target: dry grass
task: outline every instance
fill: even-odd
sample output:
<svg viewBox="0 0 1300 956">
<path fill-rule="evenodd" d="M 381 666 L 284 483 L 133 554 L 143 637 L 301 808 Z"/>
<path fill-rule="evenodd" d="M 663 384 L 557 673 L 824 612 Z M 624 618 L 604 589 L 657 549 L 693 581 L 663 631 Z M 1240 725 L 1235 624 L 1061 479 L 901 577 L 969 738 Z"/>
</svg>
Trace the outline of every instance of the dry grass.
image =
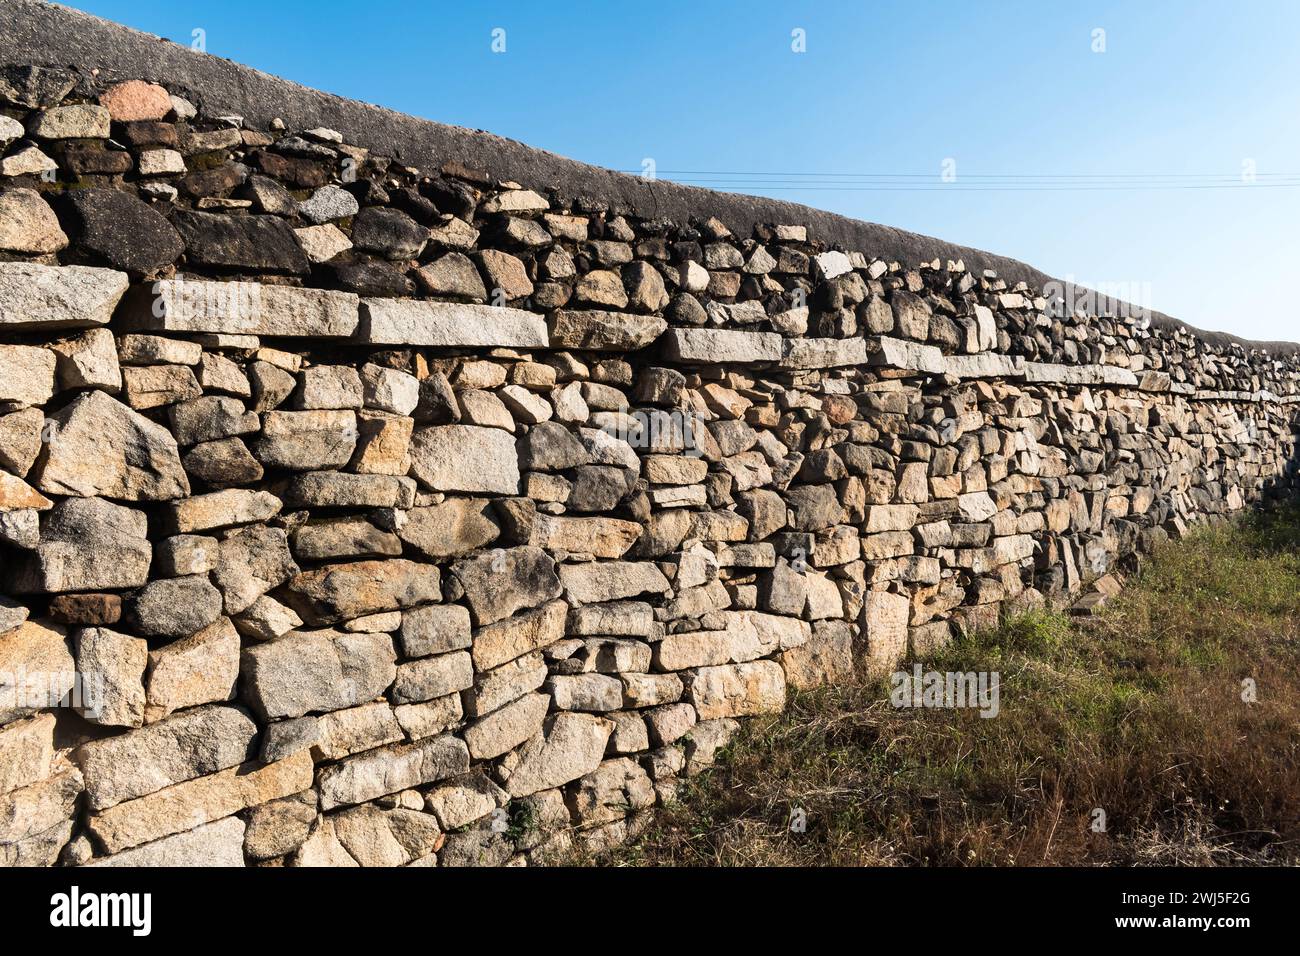
<svg viewBox="0 0 1300 956">
<path fill-rule="evenodd" d="M 924 663 L 927 669 L 1001 673 L 1000 715 L 983 720 L 975 710 L 893 708 L 885 678 L 795 695 L 785 715 L 751 721 L 716 768 L 690 782 L 646 834 L 614 855 L 611 862 L 636 865 L 983 865 L 1275 864 L 1300 862 L 1300 517 L 1286 512 L 1202 530 L 1156 555 L 1125 594 L 1083 625 L 1046 611 L 1008 621 L 996 632 L 972 635 Z M 792 833 L 788 821 L 794 807 L 807 813 L 806 832 Z M 1255 681 L 1257 702 L 1243 702 L 1243 679 Z M 1106 811 L 1105 833 L 1092 829 L 1096 807 Z"/>
</svg>

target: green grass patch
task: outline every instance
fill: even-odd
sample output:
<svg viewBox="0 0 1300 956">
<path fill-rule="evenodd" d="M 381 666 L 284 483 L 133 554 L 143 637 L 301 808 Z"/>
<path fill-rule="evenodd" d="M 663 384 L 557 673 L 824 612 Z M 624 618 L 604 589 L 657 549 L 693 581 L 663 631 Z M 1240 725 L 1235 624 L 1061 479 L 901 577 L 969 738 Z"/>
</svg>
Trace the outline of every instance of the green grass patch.
<svg viewBox="0 0 1300 956">
<path fill-rule="evenodd" d="M 1200 529 L 1150 558 L 1123 594 L 1092 619 L 1076 620 L 1044 609 L 1007 620 L 996 630 L 966 635 L 919 663 L 934 671 L 998 671 L 999 715 L 985 720 L 974 709 L 901 709 L 890 705 L 888 675 L 793 695 L 785 715 L 751 720 L 714 768 L 682 786 L 677 799 L 635 843 L 614 853 L 611 862 L 640 865 L 956 865 L 1194 863 L 1300 863 L 1300 514 L 1290 509 Z M 791 832 L 794 811 L 806 814 L 806 831 Z"/>
</svg>

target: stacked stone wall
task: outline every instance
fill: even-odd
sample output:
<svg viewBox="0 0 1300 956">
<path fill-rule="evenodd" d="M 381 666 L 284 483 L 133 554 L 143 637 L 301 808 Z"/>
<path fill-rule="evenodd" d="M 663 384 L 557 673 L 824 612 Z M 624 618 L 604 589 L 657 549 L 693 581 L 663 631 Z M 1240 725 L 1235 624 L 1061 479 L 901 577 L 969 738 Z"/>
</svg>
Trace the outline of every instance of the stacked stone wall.
<svg viewBox="0 0 1300 956">
<path fill-rule="evenodd" d="M 885 669 L 1022 608 L 1071 600 L 1195 522 L 1293 496 L 1300 363 L 1292 351 L 1255 348 L 1135 314 L 1074 313 L 1050 291 L 946 259 L 903 262 L 825 243 L 802 222 L 763 223 L 741 235 L 707 210 L 688 220 L 650 219 L 600 197 L 521 187 L 456 162 L 413 169 L 326 128 L 255 128 L 238 117 L 203 115 L 180 92 L 136 79 L 107 84 L 63 68 L 16 65 L 0 69 L 0 857 L 5 864 L 433 865 L 539 863 L 624 840 L 689 776 L 707 767 L 747 716 L 781 711 L 788 691 Z"/>
</svg>

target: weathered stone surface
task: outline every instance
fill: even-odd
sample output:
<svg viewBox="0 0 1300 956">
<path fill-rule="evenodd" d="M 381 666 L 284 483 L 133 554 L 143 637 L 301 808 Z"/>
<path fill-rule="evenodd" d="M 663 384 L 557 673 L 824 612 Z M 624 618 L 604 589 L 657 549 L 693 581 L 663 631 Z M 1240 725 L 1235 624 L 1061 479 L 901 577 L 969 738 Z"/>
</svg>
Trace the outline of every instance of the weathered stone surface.
<svg viewBox="0 0 1300 956">
<path fill-rule="evenodd" d="M 209 706 L 176 714 L 157 723 L 117 736 L 94 740 L 82 745 L 73 755 L 85 778 L 87 798 L 92 809 L 103 810 L 125 801 L 149 794 L 181 782 L 232 767 L 253 757 L 257 726 L 243 709 L 225 706 Z"/>
<path fill-rule="evenodd" d="M 303 622 L 299 616 L 289 608 L 267 595 L 262 595 L 245 610 L 235 617 L 234 624 L 241 635 L 256 640 L 274 640 L 301 626 Z"/>
<path fill-rule="evenodd" d="M 24 550 L 33 550 L 39 545 L 39 513 L 33 509 L 24 509 L 15 511 L 0 512 L 0 543 Z"/>
<path fill-rule="evenodd" d="M 204 574 L 152 581 L 126 601 L 125 617 L 132 629 L 146 636 L 176 638 L 196 634 L 218 619 L 222 609 L 222 595 Z"/>
<path fill-rule="evenodd" d="M 373 804 L 367 804 L 334 814 L 331 818 L 337 840 L 347 854 L 362 867 L 389 867 L 413 865 L 434 865 L 434 850 L 444 846 L 444 837 L 434 815 L 404 806 L 383 809 Z"/>
<path fill-rule="evenodd" d="M 36 468 L 36 484 L 42 491 L 53 494 L 111 498 L 132 501 L 170 500 L 185 497 L 191 492 L 174 437 L 164 428 L 128 408 L 103 392 L 94 391 L 83 394 L 50 418 L 54 424 L 46 455 Z"/>
<path fill-rule="evenodd" d="M 14 64 L 5 66 L 0 72 L 0 99 L 26 109 L 44 109 L 58 104 L 76 86 L 77 76 L 73 71 L 63 68 L 44 66 Z"/>
<path fill-rule="evenodd" d="M 347 464 L 355 451 L 358 437 L 355 412 L 348 410 L 316 410 L 312 411 L 272 411 L 264 414 L 261 434 L 252 442 L 252 452 L 259 462 L 268 468 L 304 471 L 337 468 Z"/>
<path fill-rule="evenodd" d="M 546 679 L 548 670 L 544 654 L 540 651 L 532 651 L 505 664 L 480 673 L 476 678 L 472 692 L 464 694 L 467 714 L 472 717 L 479 717 L 503 707 L 508 703 L 541 687 Z"/>
<path fill-rule="evenodd" d="M 109 626 L 121 620 L 122 598 L 116 594 L 83 594 L 64 594 L 54 597 L 50 603 L 50 613 L 53 620 L 67 624 L 79 624 L 89 626 Z"/>
<path fill-rule="evenodd" d="M 230 768 L 213 775 L 190 780 L 142 797 L 121 803 L 89 819 L 89 829 L 110 854 L 218 820 L 250 807 L 306 790 L 312 785 L 313 767 L 310 754 L 303 752 L 266 766 L 253 762 Z"/>
<path fill-rule="evenodd" d="M 43 713 L 28 719 L 8 724 L 0 728 L 0 796 L 49 777 L 54 754 L 54 737 L 56 720 L 52 713 Z"/>
<path fill-rule="evenodd" d="M 567 633 L 573 636 L 622 636 L 649 637 L 655 631 L 654 610 L 649 603 L 632 601 L 621 601 L 605 604 L 594 604 L 571 608 L 568 615 Z"/>
<path fill-rule="evenodd" d="M 228 534 L 219 546 L 218 563 L 212 578 L 221 595 L 224 613 L 233 616 L 245 611 L 252 603 L 269 591 L 281 585 L 300 570 L 290 554 L 287 538 L 283 529 L 257 526 Z"/>
<path fill-rule="evenodd" d="M 864 339 L 802 338 L 785 340 L 781 365 L 787 368 L 810 369 L 865 365 L 868 361 L 866 343 Z"/>
<path fill-rule="evenodd" d="M 471 644 L 470 617 L 468 610 L 460 605 L 428 605 L 403 612 L 398 637 L 403 656 L 418 657 L 468 648 Z"/>
<path fill-rule="evenodd" d="M 617 678 L 598 673 L 587 673 L 575 675 L 555 675 L 547 683 L 547 689 L 551 695 L 556 709 L 563 711 L 583 711 L 602 712 L 618 710 L 622 703 L 622 684 Z"/>
<path fill-rule="evenodd" d="M 187 259 L 191 264 L 219 268 L 305 275 L 310 271 L 310 264 L 291 228 L 281 219 L 269 216 L 232 216 L 192 211 L 175 211 L 172 221 L 185 242 Z"/>
<path fill-rule="evenodd" d="M 246 824 L 237 817 L 232 816 L 216 822 L 205 824 L 187 832 L 177 834 L 92 862 L 91 866 L 159 867 L 241 867 L 245 865 L 243 850 Z"/>
<path fill-rule="evenodd" d="M 620 558 L 629 550 L 640 535 L 641 527 L 638 523 L 609 518 L 576 518 L 539 515 L 534 524 L 530 544 L 551 550 L 560 550 L 602 558 Z"/>
<path fill-rule="evenodd" d="M 394 714 L 404 732 L 412 741 L 439 734 L 459 723 L 463 714 L 460 694 L 452 694 L 438 700 L 398 706 L 394 708 Z"/>
<path fill-rule="evenodd" d="M 514 438 L 510 434 L 499 429 L 465 425 L 446 425 L 417 429 L 410 444 L 411 474 L 423 484 L 436 491 L 516 495 L 519 491 L 519 469 Z"/>
<path fill-rule="evenodd" d="M 371 363 L 363 366 L 359 372 L 363 387 L 365 407 L 402 416 L 410 415 L 419 404 L 420 382 L 415 376 L 395 369 L 385 368 Z"/>
<path fill-rule="evenodd" d="M 122 376 L 113 334 L 108 329 L 99 328 L 89 330 L 76 338 L 54 343 L 53 348 L 57 356 L 57 371 L 60 387 L 64 389 L 96 388 L 115 393 L 122 389 Z"/>
<path fill-rule="evenodd" d="M 404 260 L 418 257 L 428 239 L 428 231 L 422 228 L 406 214 L 396 209 L 376 207 L 367 207 L 353 220 L 353 241 L 358 247 L 376 252 L 391 260 Z"/>
<path fill-rule="evenodd" d="M 598 603 L 633 597 L 645 593 L 663 593 L 669 589 L 669 582 L 652 562 L 623 562 L 619 561 L 576 565 L 563 565 L 560 569 L 560 578 L 565 592 L 572 601 L 582 604 Z"/>
<path fill-rule="evenodd" d="M 37 458 L 42 447 L 42 434 L 46 419 L 40 409 L 29 408 L 5 415 L 0 415 L 0 468 L 20 477 L 26 477 Z"/>
<path fill-rule="evenodd" d="M 143 513 L 96 498 L 61 500 L 48 515 L 41 529 L 41 539 L 36 549 L 13 561 L 8 580 L 14 593 L 54 593 L 139 587 L 147 582 L 152 550 L 146 537 L 147 521 Z"/>
<path fill-rule="evenodd" d="M 392 559 L 337 564 L 294 575 L 285 587 L 285 600 L 309 625 L 318 626 L 385 611 L 398 610 L 441 599 L 439 570 L 436 566 L 421 564 L 408 560 Z"/>
<path fill-rule="evenodd" d="M 641 708 L 676 702 L 682 695 L 684 686 L 680 677 L 674 674 L 628 673 L 619 675 L 624 687 L 623 695 L 624 707 Z"/>
<path fill-rule="evenodd" d="M 848 682 L 854 674 L 853 643 L 853 628 L 846 621 L 822 621 L 817 624 L 809 641 L 803 645 L 784 651 L 779 659 L 786 676 L 787 683 L 799 689 L 809 689 L 829 684 L 833 685 Z"/>
<path fill-rule="evenodd" d="M 170 506 L 168 524 L 172 534 L 184 534 L 268 520 L 281 512 L 282 502 L 269 492 L 230 489 L 184 499 Z"/>
<path fill-rule="evenodd" d="M 322 809 L 329 810 L 339 806 L 361 803 L 391 793 L 449 778 L 469 770 L 469 754 L 464 743 L 457 738 L 447 735 L 419 741 L 415 743 L 389 746 L 350 757 L 321 771 L 318 782 Z"/>
<path fill-rule="evenodd" d="M 47 348 L 18 345 L 0 345 L 0 402 L 13 403 L 20 406 L 31 406 L 42 405 L 49 401 L 55 390 L 56 354 Z"/>
<path fill-rule="evenodd" d="M 554 560 L 540 548 L 524 546 L 510 549 L 501 549 L 470 559 L 457 562 L 451 570 L 463 589 L 476 623 L 486 625 L 510 616 L 520 609 L 535 607 L 560 595 L 560 580 L 556 573 Z"/>
<path fill-rule="evenodd" d="M 31 510 L 42 511 L 50 509 L 53 503 L 28 485 L 22 479 L 0 472 L 0 513 Z"/>
<path fill-rule="evenodd" d="M 154 574 L 166 577 L 177 577 L 207 573 L 217 566 L 219 543 L 216 538 L 193 535 L 177 535 L 158 542 L 154 549 Z"/>
<path fill-rule="evenodd" d="M 129 80 L 112 86 L 98 97 L 100 105 L 107 109 L 113 121 L 124 122 L 162 120 L 172 111 L 172 104 L 166 89 L 158 85 L 139 80 Z"/>
<path fill-rule="evenodd" d="M 403 740 L 403 732 L 389 703 L 380 701 L 327 713 L 315 718 L 301 718 L 315 722 L 315 732 L 312 744 L 313 757 L 317 760 L 335 760 L 359 752 Z"/>
<path fill-rule="evenodd" d="M 552 314 L 549 325 L 551 347 L 620 352 L 632 351 L 650 345 L 666 330 L 666 320 L 656 316 L 595 310 L 573 310 L 559 309 Z"/>
<path fill-rule="evenodd" d="M 292 853 L 300 848 L 307 839 L 317 818 L 314 794 L 309 792 L 306 796 L 298 795 L 285 799 L 269 801 L 256 806 L 249 814 L 244 840 L 244 853 L 253 860 L 270 859 Z"/>
<path fill-rule="evenodd" d="M 103 106 L 90 104 L 73 104 L 64 106 L 54 106 L 44 110 L 32 117 L 27 124 L 30 135 L 44 139 L 107 138 L 110 134 L 111 112 Z"/>
<path fill-rule="evenodd" d="M 163 365 L 144 367 L 127 367 L 123 372 L 123 390 L 127 403 L 131 408 L 142 411 L 165 406 L 198 398 L 203 392 L 191 367 Z"/>
<path fill-rule="evenodd" d="M 358 202 L 348 191 L 333 185 L 322 187 L 314 191 L 310 198 L 299 205 L 299 213 L 314 223 L 325 223 L 355 215 L 359 210 Z"/>
<path fill-rule="evenodd" d="M 223 618 L 210 626 L 188 637 L 173 642 L 150 652 L 145 719 L 150 722 L 159 720 L 177 710 L 202 704 L 233 699 L 239 674 L 240 656 L 240 642 L 238 633 L 229 619 Z"/>
<path fill-rule="evenodd" d="M 700 720 L 781 712 L 785 703 L 785 677 L 780 665 L 772 661 L 761 660 L 744 663 L 706 667 L 687 674 L 685 681 L 685 699 L 694 706 Z"/>
<path fill-rule="evenodd" d="M 552 601 L 536 610 L 507 619 L 483 628 L 474 635 L 472 652 L 475 666 L 480 671 L 490 670 L 527 653 L 550 646 L 564 636 L 565 605 L 563 601 Z"/>
<path fill-rule="evenodd" d="M 32 263 L 0 262 L 0 327 L 8 331 L 74 329 L 107 325 L 128 286 L 128 277 L 124 272 L 89 266 L 49 266 Z"/>
<path fill-rule="evenodd" d="M 548 348 L 549 340 L 544 318 L 535 313 L 509 307 L 401 299 L 369 298 L 362 301 L 359 339 L 373 345 L 396 345 Z"/>
<path fill-rule="evenodd" d="M 561 713 L 552 718 L 543 732 L 534 737 L 520 752 L 519 761 L 506 782 L 506 790 L 512 798 L 524 797 L 542 790 L 560 786 L 595 770 L 601 761 L 614 726 L 612 721 L 589 714 Z"/>
<path fill-rule="evenodd" d="M 402 553 L 401 541 L 394 534 L 382 530 L 363 518 L 345 518 L 312 521 L 296 529 L 293 534 L 293 553 L 301 561 L 324 561 L 363 557 L 397 556 Z"/>
<path fill-rule="evenodd" d="M 941 350 L 933 346 L 923 345 L 905 340 L 882 336 L 879 341 L 880 349 L 869 357 L 870 364 L 895 368 L 907 371 L 937 374 L 944 374 L 947 369 L 947 361 Z"/>
<path fill-rule="evenodd" d="M 162 332 L 196 332 L 294 337 L 333 338 L 350 337 L 357 331 L 359 298 L 353 293 L 264 284 L 253 282 L 213 282 L 186 278 L 160 281 L 132 293 L 124 307 L 127 320 L 136 328 Z"/>
<path fill-rule="evenodd" d="M 14 188 L 0 191 L 0 251 L 40 255 L 54 253 L 68 247 L 68 238 L 61 228 L 57 218 L 40 194 L 33 190 L 22 188 Z"/>
<path fill-rule="evenodd" d="M 449 252 L 417 270 L 416 275 L 422 286 L 432 295 L 457 297 L 481 304 L 487 297 L 487 293 L 477 269 L 468 257 L 458 252 Z"/>
<path fill-rule="evenodd" d="M 7 866 L 51 866 L 70 835 L 78 798 L 82 789 L 81 776 L 76 769 L 64 767 L 53 775 L 0 796 L 0 864 Z"/>
<path fill-rule="evenodd" d="M 519 441 L 519 464 L 531 470 L 555 471 L 567 469 L 587 464 L 591 461 L 591 455 L 577 438 L 565 427 L 557 422 L 542 422 L 531 428 L 526 436 Z"/>
<path fill-rule="evenodd" d="M 294 229 L 295 235 L 310 260 L 314 263 L 328 262 L 352 247 L 352 243 L 345 233 L 332 223 Z"/>
<path fill-rule="evenodd" d="M 700 364 L 723 363 L 780 362 L 783 356 L 783 339 L 779 334 L 773 333 L 691 328 L 671 328 L 663 335 L 667 358 L 683 362 Z"/>
<path fill-rule="evenodd" d="M 337 710 L 369 701 L 390 685 L 396 672 L 395 653 L 391 638 L 385 634 L 346 634 L 334 631 L 303 631 L 286 635 L 278 639 L 244 649 L 240 666 L 241 696 L 262 718 L 272 719 L 300 717 L 310 712 Z"/>
<path fill-rule="evenodd" d="M 397 532 L 401 540 L 431 559 L 451 557 L 479 549 L 495 541 L 501 532 L 490 500 L 454 498 L 437 505 L 412 509 L 407 513 L 405 522 Z"/>
<path fill-rule="evenodd" d="M 399 665 L 394 683 L 389 693 L 393 703 L 414 703 L 442 697 L 468 688 L 473 684 L 474 670 L 469 653 L 458 651 L 424 658 Z"/>
<path fill-rule="evenodd" d="M 6 633 L 13 630 L 25 622 L 30 617 L 30 611 L 26 606 L 1 595 L 0 598 L 0 634 Z M 0 533 L 5 530 L 3 522 L 0 522 Z M 1 533 L 0 541 L 7 540 Z M 62 620 L 56 616 L 52 615 L 57 622 Z M 16 514 L 24 514 L 28 512 L 16 512 Z"/>
<path fill-rule="evenodd" d="M 625 826 L 624 819 L 629 813 L 649 808 L 655 801 L 655 789 L 649 777 L 635 760 L 627 757 L 603 761 L 595 770 L 581 778 L 573 787 L 566 801 L 574 816 L 583 827 L 613 826 L 621 829 Z"/>
<path fill-rule="evenodd" d="M 74 636 L 77 666 L 83 680 L 95 688 L 94 696 L 79 711 L 88 722 L 105 726 L 140 727 L 144 721 L 146 698 L 144 678 L 149 658 L 148 646 L 145 640 L 98 627 L 80 629 Z"/>
<path fill-rule="evenodd" d="M 284 488 L 285 505 L 296 507 L 319 508 L 353 507 L 396 508 L 409 507 L 414 496 L 415 484 L 411 479 L 392 476 L 351 474 L 340 472 L 324 471 L 293 475 Z"/>
<path fill-rule="evenodd" d="M 881 591 L 870 591 L 866 596 L 860 618 L 860 626 L 867 643 L 866 652 L 868 666 L 877 670 L 892 667 L 902 660 L 907 650 L 908 627 L 911 611 L 911 604 L 906 595 L 894 594 Z"/>
<path fill-rule="evenodd" d="M 481 775 L 471 775 L 465 778 L 438 787 L 428 793 L 425 802 L 426 808 L 436 816 L 444 830 L 453 830 L 467 825 L 491 813 L 507 800 L 504 791 Z"/>
<path fill-rule="evenodd" d="M 150 275 L 176 261 L 184 250 L 184 244 L 178 232 L 162 215 L 130 194 L 117 189 L 89 189 L 69 192 L 67 201 L 77 248 L 117 269 L 141 275 Z"/>
</svg>

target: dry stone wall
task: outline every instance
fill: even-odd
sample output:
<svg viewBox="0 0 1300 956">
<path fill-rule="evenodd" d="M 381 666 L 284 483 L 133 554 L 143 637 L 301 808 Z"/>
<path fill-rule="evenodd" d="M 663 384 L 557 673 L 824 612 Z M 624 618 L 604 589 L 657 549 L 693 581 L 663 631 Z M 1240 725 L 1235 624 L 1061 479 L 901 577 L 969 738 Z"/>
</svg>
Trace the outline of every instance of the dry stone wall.
<svg viewBox="0 0 1300 956">
<path fill-rule="evenodd" d="M 0 74 L 0 861 L 12 865 L 446 865 L 539 863 L 622 841 L 689 776 L 708 766 L 747 716 L 781 711 L 787 693 L 924 654 L 1007 611 L 1070 597 L 1197 520 L 1293 495 L 1299 362 L 1293 352 L 1255 349 L 1132 317 L 1068 313 L 1038 290 L 953 261 L 897 262 L 826 245 L 799 223 L 773 223 L 739 236 L 705 210 L 694 221 L 647 220 L 594 197 L 569 202 L 453 163 L 414 170 L 325 129 L 247 128 L 238 117 L 200 115 L 185 97 L 140 79 L 105 85 L 63 69 L 12 65 Z"/>
</svg>

